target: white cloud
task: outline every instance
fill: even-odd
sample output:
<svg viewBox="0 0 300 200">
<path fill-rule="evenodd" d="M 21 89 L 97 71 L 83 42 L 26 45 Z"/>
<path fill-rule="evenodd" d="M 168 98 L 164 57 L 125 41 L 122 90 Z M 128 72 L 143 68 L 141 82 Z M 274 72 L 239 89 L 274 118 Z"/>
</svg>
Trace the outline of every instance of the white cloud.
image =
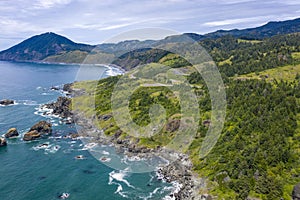
<svg viewBox="0 0 300 200">
<path fill-rule="evenodd" d="M 281 2 L 282 4 L 291 5 L 300 5 L 300 1 L 298 0 L 286 0 Z"/>
<path fill-rule="evenodd" d="M 224 20 L 216 21 L 207 22 L 202 25 L 207 26 L 213 27 L 218 26 L 220 26 L 231 25 L 243 23 L 257 21 L 261 19 L 263 17 L 259 16 L 261 17 L 252 17 L 244 18 L 232 19 L 228 19 Z"/>
<path fill-rule="evenodd" d="M 125 27 L 133 25 L 139 22 L 133 22 L 131 23 L 127 23 L 119 24 L 111 25 L 99 28 L 97 29 L 100 30 L 111 30 Z"/>
<path fill-rule="evenodd" d="M 240 4 L 244 3 L 253 2 L 257 0 L 222 0 L 224 1 L 220 1 L 224 4 Z"/>
<path fill-rule="evenodd" d="M 0 49 L 1 49 L 5 39 L 1 39 L 13 36 L 25 38 L 29 36 L 44 32 L 51 31 L 62 34 L 75 40 L 79 39 L 81 43 L 87 40 L 92 43 L 96 43 L 121 32 L 133 29 L 149 27 L 157 27 L 169 29 L 173 29 L 180 32 L 186 32 L 207 33 L 222 28 L 228 29 L 252 27 L 268 22 L 266 21 L 284 20 L 288 17 L 299 16 L 299 8 L 300 0 L 288 0 L 284 1 L 274 0 L 266 0 L 262 1 L 256 0 L 169 0 L 164 1 L 154 0 L 13 0 L 0 0 Z"/>
<path fill-rule="evenodd" d="M 43 28 L 23 21 L 12 19 L 5 17 L 1 17 L 0 15 L 0 20 L 1 34 L 15 34 L 21 32 L 39 32 L 44 30 Z"/>
<path fill-rule="evenodd" d="M 34 5 L 33 7 L 37 9 L 48 9 L 56 6 L 69 4 L 72 1 L 70 0 L 38 0 Z"/>
</svg>

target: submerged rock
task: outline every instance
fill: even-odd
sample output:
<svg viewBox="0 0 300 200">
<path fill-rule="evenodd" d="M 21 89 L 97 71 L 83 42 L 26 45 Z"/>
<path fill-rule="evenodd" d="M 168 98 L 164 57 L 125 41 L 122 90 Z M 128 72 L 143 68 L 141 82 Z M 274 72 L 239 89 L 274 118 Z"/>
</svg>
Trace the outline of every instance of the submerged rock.
<svg viewBox="0 0 300 200">
<path fill-rule="evenodd" d="M 6 138 L 16 137 L 20 135 L 19 134 L 16 128 L 10 128 L 5 135 L 5 139 Z"/>
<path fill-rule="evenodd" d="M 58 91 L 59 89 L 59 87 L 53 86 L 52 85 L 51 90 L 53 90 Z"/>
<path fill-rule="evenodd" d="M 69 198 L 70 194 L 68 193 L 63 193 L 60 195 L 59 196 L 60 199 L 65 199 Z"/>
<path fill-rule="evenodd" d="M 298 184 L 294 186 L 292 194 L 292 199 L 295 200 L 300 200 L 300 183 L 298 183 Z"/>
<path fill-rule="evenodd" d="M 7 143 L 5 138 L 0 137 L 0 147 L 3 146 L 7 146 Z"/>
<path fill-rule="evenodd" d="M 14 100 L 4 99 L 2 100 L 0 100 L 0 105 L 5 105 L 5 106 L 9 105 L 14 104 Z"/>
</svg>

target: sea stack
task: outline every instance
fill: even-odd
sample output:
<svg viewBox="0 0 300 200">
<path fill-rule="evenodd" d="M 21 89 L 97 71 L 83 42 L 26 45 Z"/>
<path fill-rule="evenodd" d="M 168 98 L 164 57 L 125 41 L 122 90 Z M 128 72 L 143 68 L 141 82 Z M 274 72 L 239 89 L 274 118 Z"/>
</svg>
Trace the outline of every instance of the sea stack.
<svg viewBox="0 0 300 200">
<path fill-rule="evenodd" d="M 10 128 L 5 135 L 5 139 L 6 138 L 16 137 L 20 135 L 19 134 L 16 128 Z"/>
<path fill-rule="evenodd" d="M 0 147 L 5 146 L 7 146 L 7 143 L 5 138 L 0 137 Z"/>
<path fill-rule="evenodd" d="M 37 139 L 44 135 L 48 135 L 48 134 L 52 133 L 52 127 L 51 123 L 49 123 L 45 121 L 40 121 L 30 128 L 30 130 L 24 135 L 23 140 L 25 141 L 29 141 Z"/>
</svg>

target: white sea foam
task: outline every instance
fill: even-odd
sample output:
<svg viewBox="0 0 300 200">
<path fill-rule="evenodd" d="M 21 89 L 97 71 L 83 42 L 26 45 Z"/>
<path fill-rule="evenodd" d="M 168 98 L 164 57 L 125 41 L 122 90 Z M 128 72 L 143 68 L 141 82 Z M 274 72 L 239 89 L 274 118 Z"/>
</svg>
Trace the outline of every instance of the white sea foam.
<svg viewBox="0 0 300 200">
<path fill-rule="evenodd" d="M 32 147 L 32 149 L 36 151 L 43 150 L 44 150 L 45 155 L 46 154 L 51 153 L 56 153 L 61 147 L 62 146 L 50 144 L 49 142 L 45 142 L 36 146 Z"/>
<path fill-rule="evenodd" d="M 116 67 L 105 65 L 105 67 L 109 70 L 106 71 L 106 75 L 111 76 L 115 76 L 120 75 L 125 73 L 120 69 Z"/>
<path fill-rule="evenodd" d="M 45 149 L 45 152 L 54 153 L 55 153 L 62 147 L 58 145 L 54 145 L 56 146 L 52 146 L 49 148 Z"/>
<path fill-rule="evenodd" d="M 156 175 L 157 179 L 162 181 L 165 182 L 164 177 L 162 174 L 157 171 L 156 170 Z"/>
<path fill-rule="evenodd" d="M 140 198 L 144 200 L 153 199 L 153 196 L 162 188 L 157 187 L 159 188 L 155 188 L 154 191 L 150 192 L 150 194 L 148 196 L 144 197 L 145 196 L 140 196 Z"/>
<path fill-rule="evenodd" d="M 39 105 L 36 101 L 30 100 L 14 100 L 14 104 L 9 105 L 7 106 L 22 105 L 34 106 Z"/>
<path fill-rule="evenodd" d="M 52 93 L 44 92 L 42 93 L 41 94 L 41 95 L 45 96 L 54 95 Z"/>
<path fill-rule="evenodd" d="M 103 155 L 110 155 L 110 153 L 104 150 L 102 152 Z"/>
<path fill-rule="evenodd" d="M 116 179 L 116 181 L 125 183 L 128 187 L 135 188 L 135 187 L 130 184 L 130 183 L 124 178 L 128 175 L 126 171 L 120 170 L 119 172 L 113 171 L 109 173 L 109 184 L 112 184 L 114 179 L 115 181 Z"/>
<path fill-rule="evenodd" d="M 126 192 L 122 192 L 123 190 L 123 189 L 122 185 L 117 183 L 116 185 L 118 185 L 118 187 L 116 191 L 115 190 L 115 194 L 119 194 L 121 196 L 125 198 L 129 198 L 128 197 L 125 193 Z"/>
<path fill-rule="evenodd" d="M 32 149 L 36 151 L 44 149 L 44 150 L 52 146 L 52 144 L 51 146 L 49 142 L 45 142 L 45 143 L 37 145 L 37 146 L 32 147 Z"/>
<path fill-rule="evenodd" d="M 114 192 L 117 193 L 118 193 L 122 191 L 123 190 L 122 185 L 119 184 L 119 185 L 116 191 Z"/>
<path fill-rule="evenodd" d="M 147 160 L 145 158 L 141 158 L 138 156 L 133 156 L 129 157 L 125 156 L 126 157 L 128 161 L 132 162 L 136 161 Z"/>
<path fill-rule="evenodd" d="M 168 187 L 167 186 L 162 189 L 165 191 L 171 191 L 171 193 L 163 198 L 162 200 L 175 200 L 175 196 L 173 195 L 172 197 L 169 195 L 174 194 L 175 194 L 179 192 L 181 189 L 183 185 L 175 181 L 171 182 L 172 184 L 172 186 Z"/>
<path fill-rule="evenodd" d="M 116 191 L 115 192 L 115 193 L 120 195 L 121 196 L 125 198 L 130 198 L 125 194 L 127 193 L 123 191 L 123 187 L 122 186 L 119 182 L 121 182 L 125 183 L 128 187 L 135 188 L 131 185 L 130 185 L 128 181 L 124 178 L 127 174 L 126 175 L 126 171 L 121 171 L 117 172 L 113 171 L 109 173 L 109 180 L 108 184 L 111 185 L 113 184 L 118 186 Z M 114 180 L 118 181 L 118 182 L 113 182 L 115 181 Z"/>
<path fill-rule="evenodd" d="M 83 148 L 80 150 L 90 150 L 97 146 L 97 143 L 87 143 L 89 144 L 85 144 Z"/>
<path fill-rule="evenodd" d="M 48 118 L 60 118 L 60 116 L 59 115 L 51 114 L 53 113 L 53 109 L 49 109 L 45 106 L 42 105 L 37 108 L 35 108 L 36 112 L 35 110 L 34 114 L 42 116 Z"/>
</svg>

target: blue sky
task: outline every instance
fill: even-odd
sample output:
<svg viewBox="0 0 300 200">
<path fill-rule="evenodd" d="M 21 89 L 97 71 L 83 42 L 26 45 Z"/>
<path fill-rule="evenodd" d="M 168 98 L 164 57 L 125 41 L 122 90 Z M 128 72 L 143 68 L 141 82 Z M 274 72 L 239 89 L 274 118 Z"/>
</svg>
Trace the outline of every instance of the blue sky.
<svg viewBox="0 0 300 200">
<path fill-rule="evenodd" d="M 281 1 L 273 0 L 166 0 L 58 0 L 0 0 L 0 50 L 5 49 L 33 35 L 51 31 L 66 36 L 74 41 L 93 44 L 98 44 L 119 33 L 130 30 L 140 28 L 156 27 L 173 30 L 177 32 L 188 32 L 205 33 L 221 29 L 243 28 L 259 26 L 269 21 L 280 21 L 300 17 L 300 0 L 283 0 Z"/>
</svg>

